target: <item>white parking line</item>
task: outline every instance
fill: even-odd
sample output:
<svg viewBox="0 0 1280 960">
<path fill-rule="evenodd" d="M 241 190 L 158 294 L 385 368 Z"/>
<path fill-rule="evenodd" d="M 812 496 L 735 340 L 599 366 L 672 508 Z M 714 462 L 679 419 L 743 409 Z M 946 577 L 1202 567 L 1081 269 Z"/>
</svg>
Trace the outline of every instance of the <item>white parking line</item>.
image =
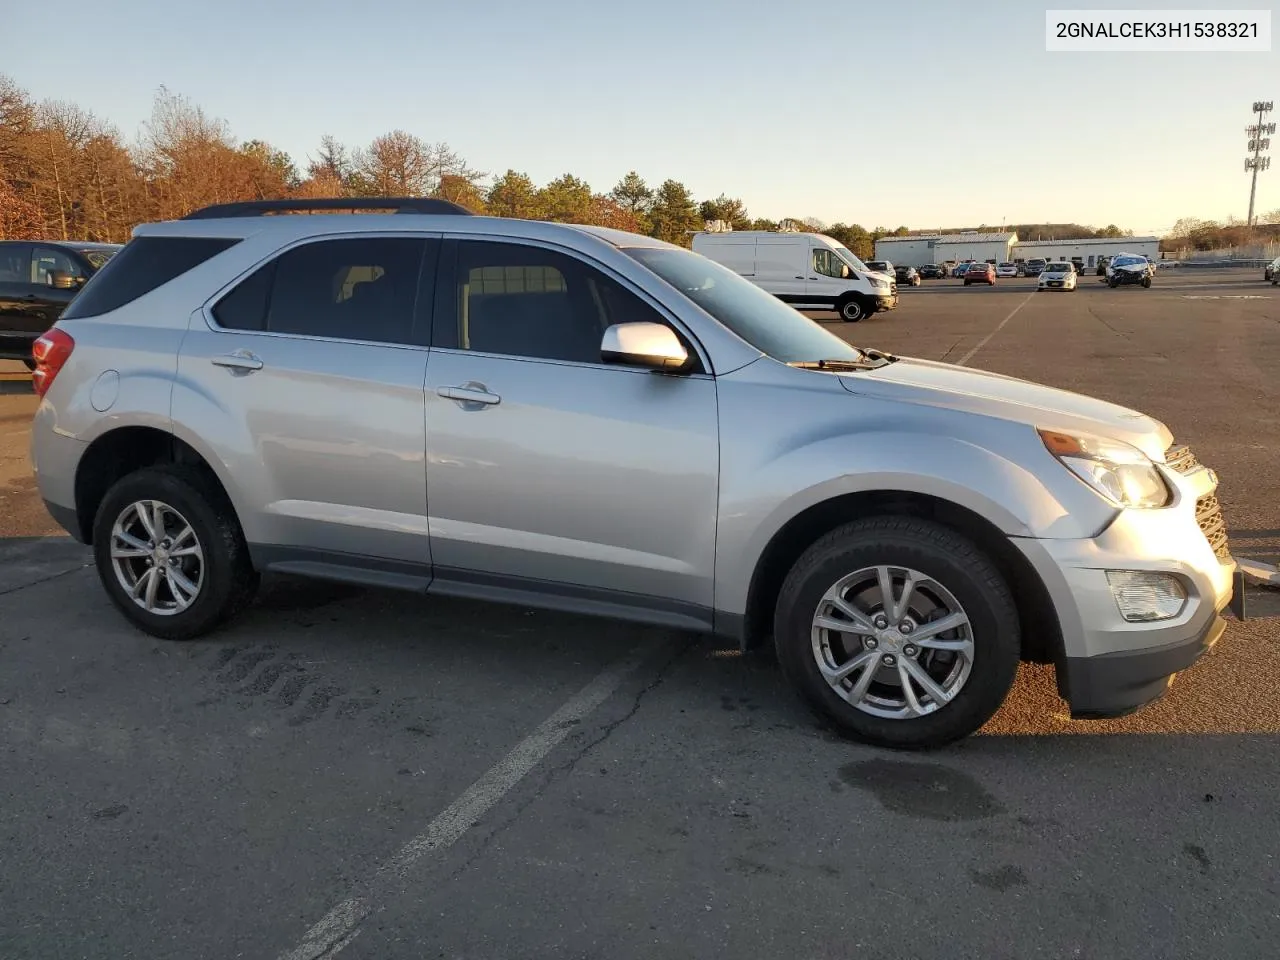
<svg viewBox="0 0 1280 960">
<path fill-rule="evenodd" d="M 564 704 L 428 824 L 423 832 L 404 846 L 395 857 L 383 864 L 367 882 L 358 886 L 309 930 L 299 945 L 280 955 L 279 960 L 317 960 L 336 956 L 359 932 L 359 925 L 378 905 L 378 901 L 396 893 L 404 884 L 411 869 L 427 855 L 450 847 L 620 686 L 626 679 L 666 641 L 659 638 L 636 647 L 629 655 L 606 668 Z"/>
<path fill-rule="evenodd" d="M 1034 290 L 1020 303 L 985 337 L 958 361 L 955 365 L 964 366 L 983 347 L 1027 304 L 1035 295 Z"/>
</svg>

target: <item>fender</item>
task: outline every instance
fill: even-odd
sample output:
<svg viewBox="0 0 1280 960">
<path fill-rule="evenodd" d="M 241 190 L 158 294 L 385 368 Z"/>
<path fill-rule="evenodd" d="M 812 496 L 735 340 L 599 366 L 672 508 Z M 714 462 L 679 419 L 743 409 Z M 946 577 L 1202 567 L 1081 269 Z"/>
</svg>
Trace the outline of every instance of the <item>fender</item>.
<svg viewBox="0 0 1280 960">
<path fill-rule="evenodd" d="M 1111 513 L 1097 497 L 1097 508 L 1083 511 L 1055 496 L 1040 478 L 1007 456 L 960 438 L 921 431 L 919 421 L 912 428 L 827 436 L 798 444 L 770 462 L 744 474 L 731 472 L 732 456 L 727 457 L 722 482 L 716 569 L 716 607 L 729 613 L 744 614 L 753 573 L 769 542 L 790 520 L 816 504 L 847 494 L 884 491 L 919 494 L 955 503 L 989 520 L 1009 537 L 1090 537 L 1109 521 Z M 1062 470 L 1065 490 L 1078 481 Z"/>
</svg>

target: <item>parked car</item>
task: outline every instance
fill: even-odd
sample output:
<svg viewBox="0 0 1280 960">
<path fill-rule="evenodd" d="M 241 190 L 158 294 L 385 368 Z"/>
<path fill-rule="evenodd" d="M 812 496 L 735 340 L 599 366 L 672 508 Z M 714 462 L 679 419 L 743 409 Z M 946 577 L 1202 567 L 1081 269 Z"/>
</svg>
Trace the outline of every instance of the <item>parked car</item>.
<svg viewBox="0 0 1280 960">
<path fill-rule="evenodd" d="M 1021 660 L 1056 664 L 1059 689 L 1078 718 L 1124 714 L 1157 697 L 1220 636 L 1235 574 L 1214 492 L 1218 481 L 1159 421 L 1113 404 L 1003 376 L 855 347 L 713 260 L 652 238 L 598 227 L 480 217 L 441 200 L 360 199 L 359 206 L 398 212 L 340 217 L 262 216 L 284 210 L 334 210 L 351 201 L 263 201 L 208 208 L 177 222 L 146 224 L 37 342 L 32 453 L 39 492 L 55 520 L 92 550 L 102 587 L 124 617 L 153 636 L 179 641 L 205 635 L 247 606 L 264 570 L 608 616 L 720 635 L 746 648 L 771 635 L 783 671 L 809 705 L 844 735 L 895 748 L 933 746 L 973 733 L 1001 706 Z"/>
<path fill-rule="evenodd" d="M 995 269 L 990 263 L 971 263 L 963 276 L 963 283 L 966 287 L 972 283 L 987 283 L 994 286 L 996 280 L 996 274 Z"/>
<path fill-rule="evenodd" d="M 0 241 L 0 359 L 20 360 L 33 370 L 32 346 L 36 339 L 57 320 L 63 310 L 89 278 L 120 249 L 121 245 L 54 241 Z"/>
<path fill-rule="evenodd" d="M 1073 257 L 1069 259 L 1075 268 L 1078 274 L 1082 274 L 1085 269 L 1085 260 L 1081 257 Z"/>
<path fill-rule="evenodd" d="M 952 277 L 957 278 L 962 278 L 972 264 L 969 262 L 962 262 L 955 266 L 952 271 Z"/>
<path fill-rule="evenodd" d="M 996 276 L 1002 278 L 1016 278 L 1019 273 L 1019 268 L 1015 263 L 1009 262 L 1000 262 L 996 268 Z"/>
<path fill-rule="evenodd" d="M 921 276 L 914 266 L 897 266 L 895 269 L 895 276 L 898 283 L 913 286 L 919 286 L 922 282 Z"/>
<path fill-rule="evenodd" d="M 762 231 L 701 232 L 693 236 L 693 250 L 727 267 L 783 301 L 800 309 L 835 310 L 845 321 L 856 322 L 880 312 L 892 310 L 899 304 L 897 286 L 892 275 L 885 277 L 871 270 L 850 251 L 833 238 L 818 234 Z"/>
<path fill-rule="evenodd" d="M 879 260 L 866 261 L 867 268 L 872 271 L 890 277 L 894 277 L 896 272 L 895 265 L 889 261 Z"/>
<path fill-rule="evenodd" d="M 1264 282 L 1270 282 L 1274 285 L 1280 285 L 1280 257 L 1278 257 L 1269 263 L 1264 269 Z"/>
<path fill-rule="evenodd" d="M 1060 289 L 1067 291 L 1075 291 L 1078 286 L 1078 274 L 1073 263 L 1063 261 L 1061 262 L 1050 262 L 1040 274 L 1038 279 L 1037 290 Z"/>
<path fill-rule="evenodd" d="M 1025 261 L 1023 268 L 1024 275 L 1028 277 L 1037 277 L 1044 269 L 1048 261 L 1042 258 L 1032 258 Z"/>
<path fill-rule="evenodd" d="M 1105 277 L 1107 268 L 1113 258 L 1109 256 L 1101 256 L 1097 258 L 1096 269 L 1096 275 Z"/>
<path fill-rule="evenodd" d="M 943 265 L 939 264 L 924 264 L 918 271 L 921 278 L 926 279 L 940 279 L 948 276 L 947 268 Z"/>
</svg>

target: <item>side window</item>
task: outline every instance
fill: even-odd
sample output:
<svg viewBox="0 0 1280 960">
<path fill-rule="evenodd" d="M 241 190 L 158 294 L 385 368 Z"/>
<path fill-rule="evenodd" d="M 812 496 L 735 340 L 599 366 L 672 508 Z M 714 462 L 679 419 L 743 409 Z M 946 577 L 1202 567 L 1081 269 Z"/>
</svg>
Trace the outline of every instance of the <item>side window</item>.
<svg viewBox="0 0 1280 960">
<path fill-rule="evenodd" d="M 30 248 L 27 244 L 5 243 L 0 243 L 0 283 L 16 283 L 25 284 L 29 283 L 30 267 Z"/>
<path fill-rule="evenodd" d="M 266 320 L 272 283 L 276 265 L 274 261 L 257 270 L 220 299 L 212 311 L 219 326 L 230 329 L 262 331 L 266 329 Z"/>
<path fill-rule="evenodd" d="M 656 311 L 604 274 L 566 255 L 534 246 L 480 241 L 459 241 L 455 293 L 450 310 L 456 323 L 456 343 L 460 349 L 528 358 L 600 363 L 600 345 L 604 329 L 616 323 L 644 321 L 664 322 Z"/>
<path fill-rule="evenodd" d="M 84 271 L 78 262 L 63 251 L 47 247 L 36 246 L 33 250 L 30 268 L 30 283 L 42 286 L 53 286 L 52 273 L 57 272 L 67 273 L 74 277 L 84 277 Z"/>
<path fill-rule="evenodd" d="M 265 308 L 267 330 L 279 333 L 391 343 L 412 343 L 414 309 L 425 242 L 421 239 L 369 237 L 313 242 L 288 251 L 275 260 L 272 278 L 264 278 L 262 269 L 247 279 L 215 307 L 215 316 L 224 316 L 244 329 L 262 329 L 253 325 L 260 305 Z"/>
</svg>

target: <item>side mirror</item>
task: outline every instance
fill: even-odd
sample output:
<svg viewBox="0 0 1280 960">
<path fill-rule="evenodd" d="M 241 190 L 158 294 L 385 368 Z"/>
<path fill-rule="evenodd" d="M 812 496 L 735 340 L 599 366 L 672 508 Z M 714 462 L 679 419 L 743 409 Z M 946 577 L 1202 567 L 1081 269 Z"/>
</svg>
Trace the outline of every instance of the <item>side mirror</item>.
<svg viewBox="0 0 1280 960">
<path fill-rule="evenodd" d="M 661 324 L 646 322 L 631 322 L 612 325 L 606 329 L 602 337 L 601 352 L 603 362 L 675 372 L 687 369 L 690 365 L 689 353 L 672 330 Z"/>
<path fill-rule="evenodd" d="M 841 278 L 846 279 L 850 277 L 850 267 L 846 264 L 841 264 Z"/>
<path fill-rule="evenodd" d="M 61 271 L 52 271 L 49 275 L 50 286 L 57 289 L 73 289 L 78 286 L 77 279 L 74 275 Z"/>
</svg>

